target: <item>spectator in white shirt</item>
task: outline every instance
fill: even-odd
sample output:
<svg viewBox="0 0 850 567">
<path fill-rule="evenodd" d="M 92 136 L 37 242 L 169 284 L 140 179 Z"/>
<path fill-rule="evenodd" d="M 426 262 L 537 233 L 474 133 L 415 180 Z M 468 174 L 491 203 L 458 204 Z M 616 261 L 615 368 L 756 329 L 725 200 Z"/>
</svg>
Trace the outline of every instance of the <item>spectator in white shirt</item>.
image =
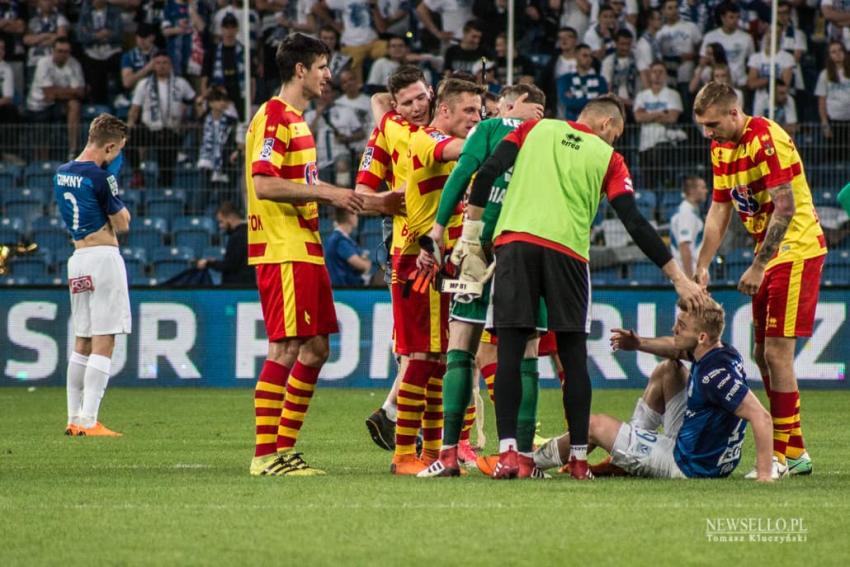
<svg viewBox="0 0 850 567">
<path fill-rule="evenodd" d="M 17 147 L 17 134 L 12 126 L 21 122 L 21 118 L 14 103 L 15 89 L 14 71 L 5 58 L 6 42 L 0 41 L 0 160 L 7 161 L 20 162 L 21 158 L 11 155 L 19 151 Z"/>
<path fill-rule="evenodd" d="M 718 43 L 713 43 L 706 46 L 705 57 L 701 57 L 689 85 L 689 95 L 692 97 L 706 84 L 711 81 L 714 67 L 721 64 L 728 68 L 728 62 L 725 51 L 722 45 Z"/>
<path fill-rule="evenodd" d="M 436 59 L 429 54 L 411 54 L 406 40 L 402 36 L 390 35 L 387 40 L 388 52 L 386 56 L 375 61 L 370 69 L 365 90 L 370 93 L 382 92 L 386 91 L 388 78 L 403 64 L 415 64 L 421 62 L 432 62 Z M 431 73 L 427 69 L 423 69 L 428 85 L 431 81 Z"/>
<path fill-rule="evenodd" d="M 386 42 L 378 38 L 378 33 L 375 27 L 373 11 L 377 10 L 376 0 L 319 0 L 314 7 L 314 13 L 327 21 L 327 9 L 333 10 L 341 14 L 343 25 L 341 40 L 341 52 L 351 58 L 351 66 L 359 82 L 363 82 L 364 74 L 363 63 L 368 58 L 373 60 L 382 57 L 386 54 Z"/>
<path fill-rule="evenodd" d="M 845 0 L 821 0 L 820 5 L 824 18 L 829 22 L 828 33 L 828 37 L 832 40 L 841 40 L 846 34 L 846 29 L 850 28 L 850 4 Z"/>
<path fill-rule="evenodd" d="M 662 13 L 665 22 L 657 35 L 663 60 L 666 64 L 671 83 L 677 85 L 680 93 L 687 92 L 687 87 L 694 73 L 695 63 L 698 58 L 698 47 L 702 39 L 702 35 L 696 24 L 682 20 L 679 13 L 678 0 L 665 0 L 663 4 Z"/>
<path fill-rule="evenodd" d="M 27 108 L 33 121 L 43 123 L 55 123 L 65 119 L 67 126 L 69 156 L 76 156 L 78 147 L 81 107 L 81 102 L 86 93 L 83 71 L 78 61 L 71 56 L 71 45 L 68 39 L 61 37 L 53 43 L 51 56 L 42 57 L 37 64 L 27 100 Z"/>
<path fill-rule="evenodd" d="M 780 39 L 780 48 L 784 51 L 789 52 L 794 58 L 797 63 L 794 74 L 794 82 L 792 86 L 795 90 L 800 91 L 804 89 L 804 82 L 800 62 L 803 54 L 807 49 L 807 41 L 805 33 L 794 24 L 791 17 L 792 6 L 788 0 L 780 0 L 777 7 L 778 23 L 777 34 Z"/>
<path fill-rule="evenodd" d="M 590 20 L 593 24 L 598 21 L 598 15 L 601 7 L 607 3 L 614 9 L 617 22 L 618 29 L 627 29 L 635 34 L 638 21 L 639 8 L 637 0 L 590 0 L 591 5 Z"/>
<path fill-rule="evenodd" d="M 702 63 L 708 64 L 707 46 L 712 43 L 719 43 L 724 47 L 726 54 L 734 85 L 738 87 L 745 86 L 747 79 L 747 71 L 746 66 L 748 58 L 755 51 L 752 37 L 738 27 L 740 19 L 740 8 L 732 2 L 726 2 L 718 8 L 717 12 L 722 26 L 707 33 L 703 38 L 700 54 Z"/>
<path fill-rule="evenodd" d="M 80 18 L 75 31 L 78 39 L 82 45 L 84 54 L 83 58 L 86 81 L 89 87 L 91 101 L 97 104 L 109 104 L 110 82 L 115 82 L 120 74 L 121 46 L 123 39 L 123 22 L 121 18 L 121 9 L 105 0 L 85 0 Z"/>
<path fill-rule="evenodd" d="M 590 13 L 592 9 L 590 0 L 548 0 L 549 6 L 557 10 L 560 3 L 560 16 L 559 23 L 562 28 L 567 27 L 576 30 L 577 37 L 583 37 L 590 24 Z"/>
<path fill-rule="evenodd" d="M 316 141 L 316 153 L 320 179 L 325 182 L 347 186 L 351 184 L 352 154 L 349 145 L 358 140 L 360 149 L 367 130 L 355 112 L 349 107 L 338 104 L 337 93 L 331 85 L 327 85 L 320 98 L 316 101 L 315 108 L 305 111 L 304 116 Z"/>
<path fill-rule="evenodd" d="M 773 120 L 776 122 L 792 137 L 796 135 L 798 122 L 795 99 L 790 94 L 790 89 L 785 83 L 778 81 L 775 86 L 774 101 L 774 115 Z M 768 99 L 764 98 L 759 105 L 754 105 L 753 112 L 753 116 L 760 116 L 769 117 Z"/>
<path fill-rule="evenodd" d="M 684 198 L 677 211 L 670 219 L 670 231 L 671 251 L 673 256 L 688 278 L 694 277 L 696 262 L 702 245 L 704 224 L 702 216 L 701 208 L 707 197 L 707 187 L 705 182 L 701 177 L 689 176 L 684 179 L 683 196 Z"/>
<path fill-rule="evenodd" d="M 770 78 L 770 56 L 769 52 L 770 34 L 766 34 L 762 40 L 762 49 L 749 57 L 748 64 L 748 70 L 747 87 L 754 92 L 754 108 L 767 107 L 768 93 Z M 784 50 L 780 50 L 775 53 L 774 65 L 775 69 L 775 76 L 777 83 L 781 81 L 787 86 L 791 85 L 796 62 L 791 54 Z"/>
<path fill-rule="evenodd" d="M 646 18 L 646 29 L 636 43 L 635 48 L 635 58 L 636 66 L 640 76 L 641 85 L 641 89 L 649 88 L 649 70 L 653 61 L 660 60 L 662 57 L 657 35 L 663 24 L 661 13 L 657 8 L 651 8 L 648 12 Z"/>
<path fill-rule="evenodd" d="M 576 72 L 576 50 L 578 34 L 574 28 L 564 27 L 558 31 L 557 40 L 557 47 L 559 52 L 550 59 L 542 74 L 541 87 L 546 95 L 547 106 L 547 114 L 551 116 L 564 116 L 564 111 L 557 88 L 559 78 L 567 74 Z"/>
<path fill-rule="evenodd" d="M 595 25 L 589 28 L 584 35 L 583 42 L 590 47 L 593 57 L 597 61 L 601 61 L 607 55 L 614 52 L 615 46 L 614 36 L 618 28 L 616 16 L 615 12 L 611 5 L 605 4 L 599 8 L 598 20 Z"/>
<path fill-rule="evenodd" d="M 371 106 L 371 98 L 362 92 L 362 85 L 351 70 L 347 69 L 339 75 L 339 83 L 342 91 L 342 95 L 336 99 L 335 105 L 348 108 L 356 115 L 363 129 L 362 137 L 356 137 L 352 139 L 350 143 L 355 145 L 360 142 L 365 141 L 368 134 L 374 126 L 372 117 Z M 358 148 L 351 148 L 357 151 L 362 150 L 362 145 Z"/>
<path fill-rule="evenodd" d="M 820 72 L 814 94 L 818 97 L 818 108 L 823 136 L 831 142 L 830 156 L 839 159 L 847 156 L 847 149 L 850 145 L 850 59 L 842 43 L 838 41 L 831 41 L 828 46 L 828 56 L 825 69 Z"/>
<path fill-rule="evenodd" d="M 463 30 L 465 23 L 474 18 L 472 10 L 473 1 L 469 0 L 423 0 L 416 8 L 416 13 L 422 26 L 436 38 L 445 43 L 454 40 L 460 42 L 463 37 Z M 433 17 L 435 13 L 441 15 L 442 29 L 438 28 Z"/>
<path fill-rule="evenodd" d="M 23 44 L 28 47 L 27 54 L 27 67 L 31 69 L 35 67 L 40 58 L 51 53 L 53 45 L 58 38 L 67 38 L 69 25 L 67 18 L 59 12 L 56 6 L 56 0 L 38 0 L 35 14 L 29 19 L 26 33 L 23 37 Z"/>
<path fill-rule="evenodd" d="M 395 35 L 399 36 L 403 36 L 410 31 L 410 17 L 409 4 L 408 0 L 377 0 L 377 9 L 373 14 L 375 17 L 375 27 L 382 37 Z"/>
<path fill-rule="evenodd" d="M 624 103 L 628 112 L 631 113 L 634 99 L 639 89 L 639 77 L 632 48 L 634 41 L 632 33 L 626 29 L 622 29 L 617 32 L 615 52 L 605 57 L 602 62 L 600 74 L 605 78 L 611 93 L 617 95 Z"/>
<path fill-rule="evenodd" d="M 682 102 L 679 93 L 675 90 L 667 87 L 667 71 L 663 62 L 657 61 L 650 67 L 650 87 L 638 93 L 634 105 L 635 121 L 640 124 L 639 153 L 640 165 L 645 185 L 650 188 L 660 187 L 663 181 L 662 171 L 670 162 L 671 143 L 682 141 L 685 136 L 682 131 L 673 129 L 682 111 Z"/>
<path fill-rule="evenodd" d="M 176 160 L 176 155 L 182 144 L 182 133 L 190 106 L 196 97 L 196 93 L 187 80 L 174 74 L 170 56 L 165 52 L 156 54 L 154 61 L 154 72 L 136 85 L 127 121 L 129 127 L 136 130 L 133 136 L 139 150 L 143 151 L 148 148 L 155 148 L 160 170 L 160 180 L 165 187 L 170 187 Z"/>
</svg>

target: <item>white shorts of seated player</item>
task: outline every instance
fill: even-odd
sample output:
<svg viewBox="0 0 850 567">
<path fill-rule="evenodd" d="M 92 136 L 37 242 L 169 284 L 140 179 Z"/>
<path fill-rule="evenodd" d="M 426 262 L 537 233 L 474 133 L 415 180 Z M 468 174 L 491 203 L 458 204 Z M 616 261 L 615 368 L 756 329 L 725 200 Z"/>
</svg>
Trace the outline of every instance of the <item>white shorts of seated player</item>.
<svg viewBox="0 0 850 567">
<path fill-rule="evenodd" d="M 93 336 L 127 334 L 131 332 L 132 325 L 126 268 L 118 248 L 113 246 L 95 246 L 76 249 L 67 264 L 74 334 L 78 337 L 89 338 Z"/>
<path fill-rule="evenodd" d="M 612 463 L 633 475 L 656 478 L 686 478 L 677 465 L 674 456 L 676 437 L 682 425 L 687 404 L 687 388 L 683 389 L 665 403 L 665 410 L 663 416 L 663 431 L 643 429 L 628 423 L 622 423 L 611 451 Z"/>
</svg>

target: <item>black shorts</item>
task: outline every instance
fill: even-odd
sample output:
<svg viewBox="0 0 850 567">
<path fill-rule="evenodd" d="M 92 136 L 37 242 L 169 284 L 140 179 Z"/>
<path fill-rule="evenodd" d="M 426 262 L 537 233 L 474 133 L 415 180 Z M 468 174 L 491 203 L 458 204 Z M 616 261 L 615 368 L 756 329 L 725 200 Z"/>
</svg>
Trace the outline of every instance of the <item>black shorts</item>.
<svg viewBox="0 0 850 567">
<path fill-rule="evenodd" d="M 534 329 L 537 325 L 540 297 L 544 299 L 548 313 L 548 330 L 556 332 L 577 332 L 590 333 L 590 281 L 588 264 L 552 249 L 525 242 L 512 242 L 496 248 L 496 268 L 492 287 L 493 325 L 497 328 L 519 328 Z"/>
</svg>

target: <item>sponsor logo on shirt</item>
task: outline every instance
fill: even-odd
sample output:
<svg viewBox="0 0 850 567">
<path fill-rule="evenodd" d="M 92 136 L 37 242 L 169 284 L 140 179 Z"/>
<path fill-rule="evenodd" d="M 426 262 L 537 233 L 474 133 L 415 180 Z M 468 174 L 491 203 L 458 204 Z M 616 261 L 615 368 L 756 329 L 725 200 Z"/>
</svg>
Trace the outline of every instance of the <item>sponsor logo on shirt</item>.
<svg viewBox="0 0 850 567">
<path fill-rule="evenodd" d="M 317 185 L 319 182 L 318 168 L 315 162 L 308 162 L 305 166 L 305 182 L 309 185 Z"/>
<path fill-rule="evenodd" d="M 730 193 L 733 200 L 738 211 L 747 215 L 755 215 L 760 209 L 760 204 L 754 197 L 750 188 L 745 185 L 740 185 L 732 189 Z"/>
<path fill-rule="evenodd" d="M 70 278 L 69 283 L 70 293 L 75 294 L 94 291 L 93 280 L 89 275 L 75 278 Z"/>
<path fill-rule="evenodd" d="M 107 181 L 109 185 L 110 190 L 113 196 L 117 196 L 118 192 L 118 185 L 117 181 L 113 175 L 109 175 L 107 178 Z"/>
<path fill-rule="evenodd" d="M 579 150 L 581 146 L 582 138 L 578 136 L 571 133 L 567 133 L 561 141 L 561 145 L 567 148 L 575 150 Z"/>
<path fill-rule="evenodd" d="M 265 138 L 263 142 L 263 147 L 260 154 L 259 159 L 265 161 L 271 161 L 273 150 L 274 138 Z"/>
<path fill-rule="evenodd" d="M 429 136 L 433 139 L 438 143 L 439 143 L 450 138 L 450 136 L 439 131 L 431 131 L 430 133 L 429 131 Z"/>
</svg>

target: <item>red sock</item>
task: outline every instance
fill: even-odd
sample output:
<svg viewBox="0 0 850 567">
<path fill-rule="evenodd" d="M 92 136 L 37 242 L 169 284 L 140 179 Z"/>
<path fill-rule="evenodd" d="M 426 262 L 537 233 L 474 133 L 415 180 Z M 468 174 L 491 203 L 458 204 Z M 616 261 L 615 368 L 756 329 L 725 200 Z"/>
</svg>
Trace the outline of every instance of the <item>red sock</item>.
<svg viewBox="0 0 850 567">
<path fill-rule="evenodd" d="M 486 384 L 489 396 L 491 401 L 495 402 L 494 393 L 494 384 L 497 367 L 497 363 L 490 363 L 480 368 L 480 372 Z"/>
<path fill-rule="evenodd" d="M 771 395 L 771 413 L 773 421 L 774 433 L 774 442 L 773 447 L 775 455 L 784 457 L 788 451 L 788 446 L 791 433 L 795 426 L 799 424 L 799 417 L 797 414 L 797 405 L 799 398 L 798 392 L 781 392 L 773 391 Z"/>
<path fill-rule="evenodd" d="M 255 387 L 254 399 L 256 439 L 255 444 L 255 457 L 260 457 L 275 453 L 276 449 L 276 438 L 284 400 L 284 392 L 287 379 L 291 369 L 272 361 L 266 359 Z"/>
<path fill-rule="evenodd" d="M 438 364 L 428 381 L 426 389 L 426 404 L 422 419 L 423 453 L 433 458 L 437 458 L 442 442 L 443 416 L 443 400 L 442 389 L 443 379 L 446 369 L 446 365 Z"/>
<path fill-rule="evenodd" d="M 396 426 L 396 456 L 415 455 L 415 442 L 420 426 L 425 407 L 425 395 L 428 382 L 439 363 L 433 361 L 410 359 L 399 389 L 398 400 L 398 412 Z"/>
<path fill-rule="evenodd" d="M 296 442 L 308 410 L 317 382 L 320 368 L 306 366 L 297 361 L 293 367 L 287 381 L 285 398 L 277 434 L 276 449 L 280 451 L 293 448 Z"/>
<path fill-rule="evenodd" d="M 469 441 L 470 433 L 471 429 L 474 424 L 476 417 L 476 409 L 475 400 L 473 399 L 467 408 L 465 413 L 464 420 L 460 436 L 460 441 Z"/>
</svg>

